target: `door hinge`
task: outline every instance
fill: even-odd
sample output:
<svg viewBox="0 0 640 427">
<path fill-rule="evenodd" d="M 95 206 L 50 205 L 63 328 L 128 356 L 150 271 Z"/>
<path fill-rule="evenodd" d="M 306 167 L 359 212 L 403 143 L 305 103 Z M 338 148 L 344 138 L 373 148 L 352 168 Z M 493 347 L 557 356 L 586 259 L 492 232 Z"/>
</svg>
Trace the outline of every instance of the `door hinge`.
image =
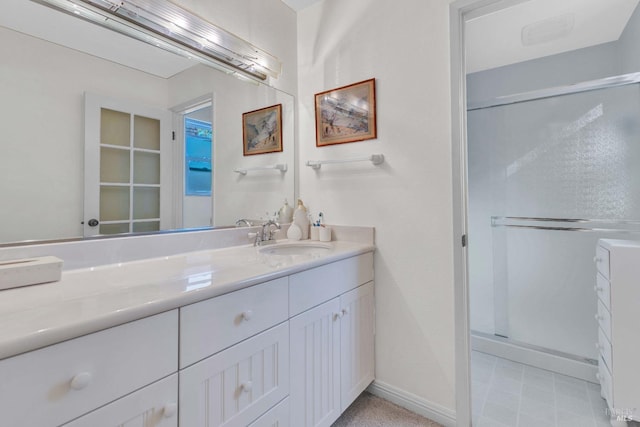
<svg viewBox="0 0 640 427">
<path fill-rule="evenodd" d="M 172 131 L 172 141 L 175 141 L 176 139 L 175 131 Z"/>
<path fill-rule="evenodd" d="M 466 234 L 463 234 L 461 240 L 463 248 L 464 247 L 468 246 L 467 245 L 467 238 Z"/>
</svg>

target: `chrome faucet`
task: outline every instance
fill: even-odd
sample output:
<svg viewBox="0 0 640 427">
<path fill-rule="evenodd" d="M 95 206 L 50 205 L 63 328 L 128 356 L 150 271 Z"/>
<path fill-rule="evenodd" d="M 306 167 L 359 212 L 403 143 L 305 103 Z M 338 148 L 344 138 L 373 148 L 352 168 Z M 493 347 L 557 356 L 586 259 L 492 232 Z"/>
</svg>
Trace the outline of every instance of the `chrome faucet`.
<svg viewBox="0 0 640 427">
<path fill-rule="evenodd" d="M 271 226 L 275 226 L 277 230 L 281 230 L 281 226 L 276 222 L 272 220 L 268 220 L 268 221 L 262 224 L 261 230 L 257 232 L 255 237 L 254 246 L 259 246 L 263 245 L 276 243 L 274 235 L 276 232 L 272 230 Z"/>
<path fill-rule="evenodd" d="M 237 226 L 235 227 L 240 227 L 244 222 L 244 225 L 250 227 L 252 226 L 251 222 L 246 219 L 243 218 L 236 221 L 235 225 Z"/>
</svg>

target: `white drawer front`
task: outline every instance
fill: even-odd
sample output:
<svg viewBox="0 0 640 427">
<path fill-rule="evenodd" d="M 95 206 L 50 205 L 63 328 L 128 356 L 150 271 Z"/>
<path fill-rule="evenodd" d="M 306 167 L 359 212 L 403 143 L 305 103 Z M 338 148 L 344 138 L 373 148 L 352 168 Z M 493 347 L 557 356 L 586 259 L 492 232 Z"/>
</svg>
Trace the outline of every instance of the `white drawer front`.
<svg viewBox="0 0 640 427">
<path fill-rule="evenodd" d="M 181 426 L 234 427 L 245 427 L 289 394 L 289 324 L 286 322 L 246 340 L 228 349 L 180 371 L 179 405 Z"/>
<path fill-rule="evenodd" d="M 612 377 L 607 367 L 600 356 L 598 364 L 598 379 L 601 385 L 601 393 L 603 397 L 607 400 L 609 407 L 613 407 L 612 384 Z"/>
<path fill-rule="evenodd" d="M 177 370 L 178 332 L 178 319 L 177 310 L 143 319 L 0 361 L 0 402 L 10 402 L 2 412 L 2 424 L 14 427 L 37 427 L 57 426 L 168 375 Z"/>
<path fill-rule="evenodd" d="M 363 284 L 373 280 L 373 253 L 367 253 L 358 256 L 339 261 L 295 274 L 290 276 L 290 296 L 289 309 L 291 317 L 331 299 Z"/>
<path fill-rule="evenodd" d="M 602 301 L 598 300 L 597 307 L 598 307 L 597 311 L 597 315 L 596 317 L 598 321 L 600 327 L 603 332 L 609 341 L 611 343 L 611 315 L 607 309 Z"/>
<path fill-rule="evenodd" d="M 604 303 L 605 307 L 609 310 L 611 310 L 611 286 L 609 281 L 600 274 L 598 272 L 597 277 L 596 287 L 595 289 L 599 299 Z"/>
<path fill-rule="evenodd" d="M 597 344 L 600 354 L 606 365 L 610 371 L 613 371 L 612 360 L 612 347 L 606 336 L 602 330 L 602 329 L 598 328 L 598 335 L 599 341 Z"/>
<path fill-rule="evenodd" d="M 271 327 L 288 319 L 288 279 L 285 277 L 210 299 L 184 307 L 180 311 L 180 367 L 183 368 L 212 355 L 234 344 Z"/>
<path fill-rule="evenodd" d="M 64 425 L 64 427 L 178 427 L 177 395 L 178 391 L 178 373 L 150 385 L 146 387 Z"/>
<path fill-rule="evenodd" d="M 286 398 L 276 406 L 271 409 L 257 420 L 249 425 L 249 427 L 290 427 L 289 416 L 289 398 Z"/>
<path fill-rule="evenodd" d="M 604 278 L 608 280 L 610 279 L 610 275 L 609 270 L 610 270 L 609 257 L 609 251 L 601 246 L 598 245 L 596 248 L 596 252 L 595 261 L 597 269 Z"/>
</svg>

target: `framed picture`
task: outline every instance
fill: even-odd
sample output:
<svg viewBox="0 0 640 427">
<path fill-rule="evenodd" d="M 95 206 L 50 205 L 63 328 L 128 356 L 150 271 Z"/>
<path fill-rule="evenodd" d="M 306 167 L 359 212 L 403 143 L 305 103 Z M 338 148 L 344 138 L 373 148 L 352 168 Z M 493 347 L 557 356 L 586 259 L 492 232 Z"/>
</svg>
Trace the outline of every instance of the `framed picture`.
<svg viewBox="0 0 640 427">
<path fill-rule="evenodd" d="M 376 113 L 375 90 L 375 78 L 335 89 L 315 94 L 316 132 L 316 147 L 366 140 L 376 138 Z"/>
<path fill-rule="evenodd" d="M 282 136 L 282 104 L 276 105 L 248 112 L 243 114 L 243 152 L 244 156 L 277 152 L 283 151 Z"/>
</svg>

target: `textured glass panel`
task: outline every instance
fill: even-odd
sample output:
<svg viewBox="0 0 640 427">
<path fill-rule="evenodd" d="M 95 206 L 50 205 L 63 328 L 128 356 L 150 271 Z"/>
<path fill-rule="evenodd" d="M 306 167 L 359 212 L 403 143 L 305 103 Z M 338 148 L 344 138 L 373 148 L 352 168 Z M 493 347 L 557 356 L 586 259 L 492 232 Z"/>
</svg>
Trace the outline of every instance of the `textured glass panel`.
<svg viewBox="0 0 640 427">
<path fill-rule="evenodd" d="M 160 188 L 134 187 L 133 194 L 133 219 L 143 219 L 160 218 Z"/>
<path fill-rule="evenodd" d="M 160 184 L 160 154 L 156 153 L 140 152 L 134 151 L 134 184 Z"/>
<path fill-rule="evenodd" d="M 153 150 L 160 150 L 160 121 L 156 119 L 153 119 L 140 116 L 134 116 L 134 147 L 139 148 Z"/>
<path fill-rule="evenodd" d="M 129 222 L 124 223 L 110 224 L 100 224 L 99 229 L 99 234 L 115 234 L 128 233 L 130 232 L 129 227 Z"/>
<path fill-rule="evenodd" d="M 101 127 L 100 125 L 101 144 L 116 145 L 130 147 L 130 114 L 102 108 L 101 111 Z"/>
<path fill-rule="evenodd" d="M 110 221 L 129 220 L 129 214 L 130 194 L 129 187 L 101 186 L 100 189 L 100 221 Z"/>
<path fill-rule="evenodd" d="M 130 150 L 117 149 L 106 147 L 101 147 L 100 160 L 100 182 L 119 183 L 129 183 L 130 179 Z"/>
<path fill-rule="evenodd" d="M 598 237 L 639 238 L 637 233 L 602 233 L 555 231 L 508 227 L 492 227 L 491 217 L 571 218 L 605 220 L 600 227 L 612 227 L 606 220 L 640 220 L 640 144 L 636 143 L 640 130 L 640 85 L 635 84 L 513 104 L 468 112 L 469 258 L 471 312 L 471 328 L 482 332 L 503 334 L 515 340 L 591 358 L 595 357 L 595 296 L 593 289 L 596 272 L 592 261 Z M 552 223 L 563 227 L 568 223 Z"/>
<path fill-rule="evenodd" d="M 160 225 L 159 221 L 150 221 L 148 222 L 139 222 L 133 223 L 133 232 L 148 232 L 159 231 L 160 229 Z"/>
</svg>

